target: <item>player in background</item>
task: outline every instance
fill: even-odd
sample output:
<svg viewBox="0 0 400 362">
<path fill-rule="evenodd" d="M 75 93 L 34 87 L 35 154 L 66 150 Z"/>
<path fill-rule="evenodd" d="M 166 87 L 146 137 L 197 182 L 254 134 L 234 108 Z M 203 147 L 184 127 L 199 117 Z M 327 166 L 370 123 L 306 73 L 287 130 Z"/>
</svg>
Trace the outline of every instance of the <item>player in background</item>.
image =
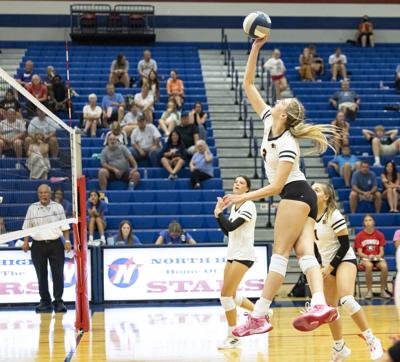
<svg viewBox="0 0 400 362">
<path fill-rule="evenodd" d="M 315 226 L 316 250 L 317 257 L 320 256 L 322 264 L 322 272 L 324 280 L 324 292 L 326 300 L 329 305 L 337 307 L 339 300 L 341 306 L 351 317 L 360 330 L 368 345 L 370 352 L 371 360 L 376 360 L 383 355 L 383 351 L 380 340 L 374 336 L 369 326 L 364 312 L 361 306 L 354 298 L 354 288 L 356 280 L 357 268 L 357 262 L 355 253 L 349 242 L 349 235 L 345 219 L 337 207 L 335 192 L 331 185 L 323 183 L 315 183 L 312 187 L 317 194 L 318 204 L 318 209 L 317 222 Z M 332 362 L 343 361 L 351 355 L 351 350 L 346 345 L 343 338 L 342 327 L 342 322 L 340 317 L 329 325 L 334 342 L 333 347 Z"/>
<path fill-rule="evenodd" d="M 261 153 L 264 160 L 266 172 L 269 181 L 269 185 L 258 190 L 238 195 L 224 195 L 224 201 L 226 205 L 230 205 L 247 201 L 261 199 L 275 195 L 281 195 L 275 222 L 273 253 L 270 261 L 269 270 L 264 286 L 261 298 L 257 300 L 253 312 L 249 314 L 246 324 L 238 327 L 231 332 L 236 336 L 247 336 L 253 334 L 266 333 L 272 329 L 272 325 L 266 317 L 272 301 L 283 282 L 286 274 L 289 255 L 293 247 L 299 259 L 300 268 L 306 276 L 312 293 L 311 306 L 299 317 L 294 320 L 293 324 L 296 329 L 303 331 L 310 331 L 325 323 L 329 323 L 337 318 L 337 309 L 327 306 L 323 291 L 323 280 L 319 264 L 314 254 L 314 227 L 317 214 L 317 198 L 299 167 L 300 159 L 299 139 L 311 139 L 316 146 L 315 150 L 319 153 L 325 152 L 329 144 L 325 133 L 334 133 L 335 128 L 329 125 L 313 125 L 305 123 L 305 110 L 300 101 L 295 98 L 279 100 L 273 108 L 269 107 L 262 98 L 254 83 L 254 79 L 258 55 L 261 48 L 267 42 L 268 37 L 254 40 L 247 64 L 243 83 L 246 94 L 254 110 L 260 117 L 264 124 L 264 133 L 261 148 Z"/>
</svg>

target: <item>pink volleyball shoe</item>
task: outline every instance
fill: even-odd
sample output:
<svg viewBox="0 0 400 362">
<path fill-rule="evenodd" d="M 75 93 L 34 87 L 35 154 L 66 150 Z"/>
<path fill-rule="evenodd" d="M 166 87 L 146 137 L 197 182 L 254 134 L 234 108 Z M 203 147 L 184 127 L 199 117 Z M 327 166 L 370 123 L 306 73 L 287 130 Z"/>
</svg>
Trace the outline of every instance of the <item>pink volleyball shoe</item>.
<svg viewBox="0 0 400 362">
<path fill-rule="evenodd" d="M 312 307 L 306 304 L 306 308 L 302 315 L 293 320 L 293 327 L 300 331 L 311 331 L 317 328 L 322 324 L 329 323 L 335 321 L 338 317 L 338 313 L 336 309 L 327 305 L 316 305 Z"/>
<path fill-rule="evenodd" d="M 269 332 L 273 329 L 272 325 L 270 322 L 269 316 L 265 316 L 258 318 L 253 318 L 249 312 L 247 320 L 245 324 L 237 327 L 232 331 L 232 334 L 237 337 L 242 337 L 251 335 L 256 334 L 261 334 Z"/>
</svg>

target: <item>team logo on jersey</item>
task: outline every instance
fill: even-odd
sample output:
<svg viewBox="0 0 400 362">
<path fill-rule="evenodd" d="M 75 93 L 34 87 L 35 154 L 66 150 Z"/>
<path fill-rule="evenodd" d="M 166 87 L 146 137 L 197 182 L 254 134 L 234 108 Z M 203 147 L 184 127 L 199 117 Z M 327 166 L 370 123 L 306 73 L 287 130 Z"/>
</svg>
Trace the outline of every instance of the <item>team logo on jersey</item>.
<svg viewBox="0 0 400 362">
<path fill-rule="evenodd" d="M 108 277 L 111 283 L 117 287 L 122 288 L 127 288 L 133 285 L 137 281 L 139 274 L 139 267 L 144 264 L 136 264 L 132 258 L 120 258 L 113 261 L 109 266 L 108 273 Z"/>
</svg>

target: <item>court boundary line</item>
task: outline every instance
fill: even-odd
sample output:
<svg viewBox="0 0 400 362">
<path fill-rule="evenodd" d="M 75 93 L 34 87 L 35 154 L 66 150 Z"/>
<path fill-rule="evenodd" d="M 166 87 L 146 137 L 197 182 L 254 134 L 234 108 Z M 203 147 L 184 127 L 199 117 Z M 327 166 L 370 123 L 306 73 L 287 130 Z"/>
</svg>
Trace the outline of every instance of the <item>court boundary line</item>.
<svg viewBox="0 0 400 362">
<path fill-rule="evenodd" d="M 84 332 L 82 329 L 78 334 L 76 340 L 76 345 L 74 349 L 69 352 L 68 353 L 64 360 L 64 362 L 70 362 L 75 353 L 82 338 L 84 334 Z"/>
</svg>

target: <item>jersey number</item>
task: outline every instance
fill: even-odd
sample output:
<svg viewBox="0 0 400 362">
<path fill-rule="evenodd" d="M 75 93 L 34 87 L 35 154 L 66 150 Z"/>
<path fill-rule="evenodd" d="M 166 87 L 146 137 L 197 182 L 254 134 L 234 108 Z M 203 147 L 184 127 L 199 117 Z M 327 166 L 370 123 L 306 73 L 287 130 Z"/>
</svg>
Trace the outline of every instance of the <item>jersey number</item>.
<svg viewBox="0 0 400 362">
<path fill-rule="evenodd" d="M 315 239 L 318 240 L 319 240 L 317 233 L 317 231 L 318 230 L 314 229 Z"/>
</svg>

